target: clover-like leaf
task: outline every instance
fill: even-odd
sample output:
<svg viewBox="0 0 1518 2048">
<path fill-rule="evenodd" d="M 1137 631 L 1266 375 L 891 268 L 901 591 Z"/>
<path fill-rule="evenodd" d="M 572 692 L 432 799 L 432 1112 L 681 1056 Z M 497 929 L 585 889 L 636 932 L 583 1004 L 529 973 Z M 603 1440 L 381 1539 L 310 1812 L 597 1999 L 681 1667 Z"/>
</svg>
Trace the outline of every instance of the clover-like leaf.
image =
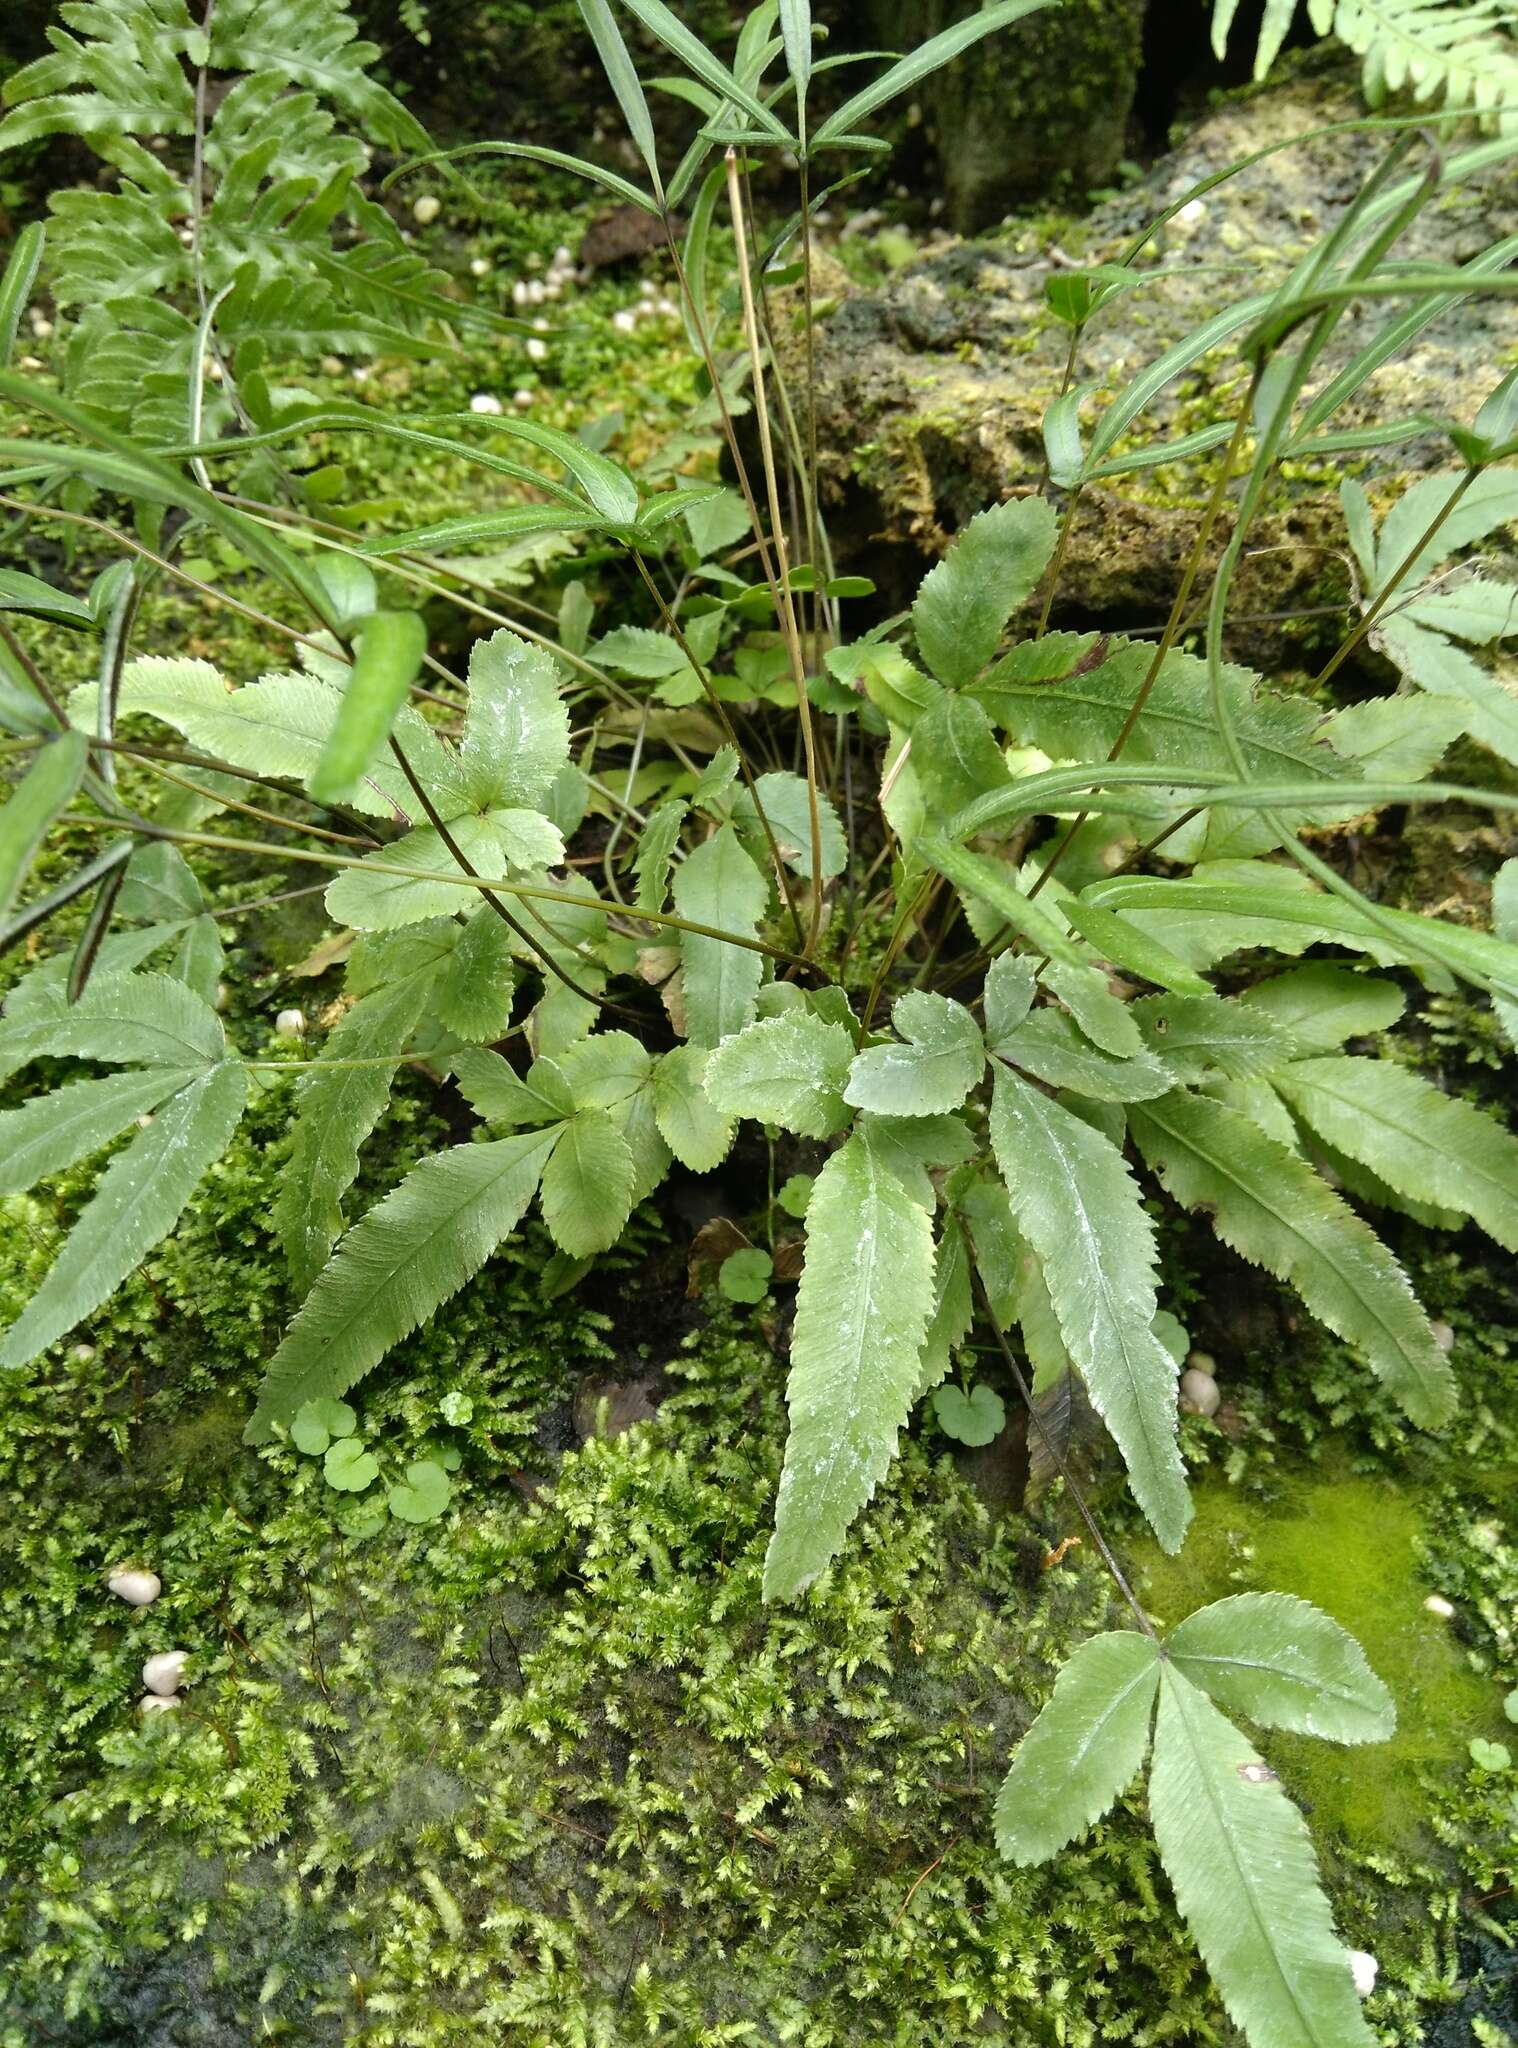
<svg viewBox="0 0 1518 2048">
<path fill-rule="evenodd" d="M 934 1412 L 940 1426 L 950 1438 L 969 1447 L 982 1447 L 992 1442 L 1006 1425 L 1005 1406 L 1000 1396 L 985 1383 L 977 1384 L 967 1396 L 957 1384 L 939 1386 L 933 1397 Z"/>
<path fill-rule="evenodd" d="M 391 1513 L 399 1519 L 416 1525 L 436 1520 L 445 1510 L 451 1497 L 452 1488 L 447 1473 L 435 1460 L 425 1459 L 412 1462 L 407 1467 L 405 1481 L 389 1486 L 387 1497 Z"/>
<path fill-rule="evenodd" d="M 379 1475 L 379 1463 L 356 1436 L 345 1436 L 333 1442 L 327 1450 L 323 1467 L 324 1477 L 328 1485 L 339 1491 L 359 1493 L 368 1488 Z"/>
<path fill-rule="evenodd" d="M 339 1399 L 324 1397 L 304 1402 L 291 1423 L 291 1437 L 297 1449 L 308 1455 L 320 1457 L 334 1440 L 352 1436 L 357 1420 L 355 1412 L 350 1405 Z"/>
<path fill-rule="evenodd" d="M 726 1299 L 745 1304 L 756 1304 L 765 1298 L 773 1271 L 773 1261 L 768 1253 L 758 1248 L 750 1247 L 735 1251 L 723 1261 L 718 1274 L 718 1286 Z"/>
</svg>

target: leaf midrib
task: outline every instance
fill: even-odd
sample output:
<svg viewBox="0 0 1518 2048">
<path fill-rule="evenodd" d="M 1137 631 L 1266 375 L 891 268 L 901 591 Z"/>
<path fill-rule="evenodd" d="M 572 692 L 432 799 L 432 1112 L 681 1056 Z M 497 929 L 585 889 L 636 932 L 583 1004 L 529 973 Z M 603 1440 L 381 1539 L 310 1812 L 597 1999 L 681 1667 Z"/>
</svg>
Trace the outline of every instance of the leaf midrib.
<svg viewBox="0 0 1518 2048">
<path fill-rule="evenodd" d="M 1443 1164 L 1454 1163 L 1427 1134 L 1387 1114 L 1378 1104 L 1366 1104 L 1340 1093 L 1331 1082 L 1315 1078 L 1293 1080 L 1290 1068 L 1279 1077 L 1277 1084 L 1284 1092 L 1316 1091 L 1325 1095 L 1356 1118 L 1376 1121 L 1423 1152 L 1431 1154 Z M 1479 1160 L 1465 1155 L 1459 1161 L 1460 1169 L 1483 1180 L 1503 1203 L 1518 1208 L 1518 1196 Z M 1469 1209 L 1469 1205 L 1423 1194 L 1397 1182 L 1384 1166 L 1360 1158 L 1359 1163 L 1369 1167 L 1400 1192 L 1416 1200 L 1433 1200 L 1442 1206 Z M 1453 1100 L 1435 1091 L 1441 1105 Z M 1374 1068 L 1382 1063 L 1363 1063 Z"/>
<path fill-rule="evenodd" d="M 1276 1219 L 1293 1238 L 1324 1260 L 1356 1299 L 1367 1308 L 1373 1321 L 1383 1330 L 1399 1356 L 1404 1358 L 1421 1383 L 1426 1375 L 1417 1369 L 1401 1338 L 1393 1331 L 1374 1303 L 1368 1300 L 1363 1290 L 1351 1281 L 1335 1256 L 1332 1247 L 1325 1248 L 1301 1231 L 1284 1212 L 1236 1174 L 1219 1156 L 1201 1149 L 1191 1137 L 1177 1131 L 1156 1114 L 1156 1104 L 1149 1102 L 1139 1106 L 1142 1114 L 1146 1114 L 1177 1143 L 1188 1148 L 1210 1166 L 1245 1198 Z M 1350 1220 L 1357 1224 L 1361 1221 L 1347 1205 L 1343 1205 Z M 1324 1184 L 1322 1191 L 1332 1199 L 1332 1192 Z M 1417 1305 L 1408 1288 L 1409 1299 L 1415 1309 Z"/>
<path fill-rule="evenodd" d="M 1116 1311 L 1105 1266 L 1098 1254 L 1090 1260 L 1107 1321 L 1115 1333 L 1146 1449 L 1153 1464 L 1157 1481 L 1161 1481 L 1172 1463 L 1161 1452 L 1174 1452 L 1174 1445 L 1167 1439 L 1158 1453 L 1151 1435 L 1147 1404 L 1141 1396 L 1124 1320 Z M 1050 1119 L 1039 1117 L 1064 1177 L 1078 1216 L 1082 1244 L 1100 1247 L 1100 1235 L 1095 1229 L 1081 1192 L 1079 1176 L 1070 1168 L 1070 1155 Z M 1087 1390 L 1100 1414 L 1099 1400 L 1087 1377 Z M 1029 1096 L 1044 1099 L 1022 1082 Z"/>
<path fill-rule="evenodd" d="M 1187 1717 L 1183 1687 L 1190 1683 L 1180 1673 L 1161 1670 L 1160 1687 L 1170 1686 L 1176 1721 L 1187 1742 L 1193 1782 L 1200 1785 L 1213 1819 L 1215 1836 L 1223 1844 L 1246 1897 L 1251 1918 L 1281 1986 L 1303 2032 L 1303 2040 L 1330 2048 L 1303 2006 L 1277 1952 L 1269 1920 L 1258 1899 L 1249 1868 L 1239 1854 L 1206 1763 L 1204 1753 Z"/>
<path fill-rule="evenodd" d="M 1118 699 L 1075 688 L 1065 681 L 1041 685 L 1014 679 L 999 683 L 994 673 L 975 686 L 973 695 L 992 694 L 1034 706 L 1061 703 L 1119 717 L 1131 707 Z M 1307 741 L 1297 750 L 1281 741 L 1262 737 L 1247 717 L 1239 722 L 1238 739 L 1244 749 L 1320 776 L 1327 782 L 1349 779 L 1335 756 L 1319 743 Z M 1216 729 L 1210 718 L 1158 702 L 1152 696 L 1143 710 L 1145 730 L 1168 725 L 1203 740 L 1216 740 Z M 1187 765 L 1159 758 L 1154 765 L 1162 767 Z"/>
</svg>

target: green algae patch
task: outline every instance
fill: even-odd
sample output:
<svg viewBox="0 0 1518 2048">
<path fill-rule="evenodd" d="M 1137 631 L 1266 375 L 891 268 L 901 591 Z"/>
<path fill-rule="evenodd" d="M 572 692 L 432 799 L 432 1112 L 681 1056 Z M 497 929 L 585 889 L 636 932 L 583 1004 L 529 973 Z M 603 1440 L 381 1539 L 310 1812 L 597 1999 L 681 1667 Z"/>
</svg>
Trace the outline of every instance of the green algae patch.
<svg viewBox="0 0 1518 2048">
<path fill-rule="evenodd" d="M 1181 1555 L 1168 1559 L 1153 1546 L 1138 1545 L 1134 1559 L 1139 1595 L 1156 1618 L 1171 1627 L 1199 1606 L 1233 1592 L 1270 1588 L 1295 1594 L 1319 1606 L 1353 1634 L 1395 1696 L 1398 1730 L 1390 1742 L 1345 1750 L 1306 1738 L 1272 1735 L 1265 1744 L 1291 1795 L 1302 1804 L 1315 1827 L 1333 1829 L 1357 1850 L 1427 1853 L 1435 1846 L 1430 1826 L 1433 1782 L 1463 1774 L 1470 1737 L 1501 1734 L 1501 1695 L 1471 1669 L 1448 1618 L 1425 1608 L 1431 1587 L 1420 1566 L 1426 1519 L 1417 1497 L 1389 1479 L 1326 1471 L 1293 1483 L 1273 1505 L 1206 1481 L 1197 1490 L 1197 1515 Z"/>
</svg>

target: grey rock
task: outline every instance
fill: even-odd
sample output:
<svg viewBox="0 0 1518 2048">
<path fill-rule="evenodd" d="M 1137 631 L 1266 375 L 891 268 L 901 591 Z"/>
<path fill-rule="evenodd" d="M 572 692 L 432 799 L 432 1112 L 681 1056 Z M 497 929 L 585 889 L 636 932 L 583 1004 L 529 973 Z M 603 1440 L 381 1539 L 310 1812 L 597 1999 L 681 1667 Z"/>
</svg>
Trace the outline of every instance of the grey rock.
<svg viewBox="0 0 1518 2048">
<path fill-rule="evenodd" d="M 978 242 L 949 241 L 872 290 L 851 290 L 831 272 L 822 283 L 832 304 L 817 334 L 822 489 L 839 558 L 875 576 L 888 603 L 909 602 L 923 563 L 985 505 L 1038 489 L 1043 470 L 1042 416 L 1061 384 L 1070 334 L 1045 309 L 1043 283 L 1058 268 L 1115 259 L 1155 212 L 1204 177 L 1266 145 L 1363 112 L 1352 74 L 1320 60 L 1286 83 L 1235 101 L 1210 114 L 1139 186 L 1100 205 L 1056 246 L 1036 223 Z M 1099 386 L 1082 409 L 1087 429 L 1125 381 L 1228 302 L 1280 282 L 1312 242 L 1342 213 L 1387 148 L 1382 136 L 1345 133 L 1298 144 L 1210 192 L 1151 244 L 1144 260 L 1169 272 L 1100 311 L 1083 341 L 1076 379 Z M 1121 627 L 1154 621 L 1171 605 L 1218 460 L 1214 455 L 1088 488 L 1075 521 L 1055 621 Z M 1335 458 L 1291 464 L 1262 507 L 1234 594 L 1240 615 L 1346 602 L 1350 591 Z M 1336 414 L 1335 427 L 1423 413 L 1468 419 L 1518 349 L 1518 303 L 1490 297 L 1444 313 Z M 1399 257 L 1462 263 L 1518 226 L 1518 181 L 1500 167 L 1433 201 L 1398 246 Z M 1156 395 L 1133 439 L 1161 442 L 1234 415 L 1246 394 L 1246 375 L 1226 344 Z M 1356 461 L 1374 496 L 1388 497 L 1385 479 L 1456 463 L 1447 440 L 1434 433 Z M 1324 381 L 1399 309 L 1368 300 L 1347 313 L 1315 383 Z M 1269 624 L 1235 634 L 1229 652 L 1258 662 L 1281 650 L 1280 630 Z M 801 328 L 782 323 L 778 341 L 795 389 L 801 378 Z M 1224 515 L 1212 559 L 1228 534 Z"/>
</svg>

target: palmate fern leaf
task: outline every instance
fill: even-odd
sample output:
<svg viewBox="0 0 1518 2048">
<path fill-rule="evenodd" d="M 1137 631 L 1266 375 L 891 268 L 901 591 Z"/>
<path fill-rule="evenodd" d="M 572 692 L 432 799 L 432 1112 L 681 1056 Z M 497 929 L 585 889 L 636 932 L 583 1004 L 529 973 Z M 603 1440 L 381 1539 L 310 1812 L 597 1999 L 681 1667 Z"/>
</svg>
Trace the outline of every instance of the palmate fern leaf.
<svg viewBox="0 0 1518 2048">
<path fill-rule="evenodd" d="M 1362 58 L 1362 85 L 1370 105 L 1380 106 L 1390 94 L 1406 90 L 1421 104 L 1433 100 L 1486 115 L 1518 106 L 1518 49 L 1504 30 L 1511 14 L 1498 0 L 1339 0 L 1334 13 L 1334 33 Z"/>
<path fill-rule="evenodd" d="M 280 77 L 292 88 L 306 88 L 330 102 L 384 146 L 398 151 L 412 152 L 430 147 L 427 133 L 396 98 L 369 76 L 368 67 L 380 53 L 376 45 L 360 40 L 344 0 L 222 0 L 212 21 L 211 62 L 217 70 Z"/>
</svg>

